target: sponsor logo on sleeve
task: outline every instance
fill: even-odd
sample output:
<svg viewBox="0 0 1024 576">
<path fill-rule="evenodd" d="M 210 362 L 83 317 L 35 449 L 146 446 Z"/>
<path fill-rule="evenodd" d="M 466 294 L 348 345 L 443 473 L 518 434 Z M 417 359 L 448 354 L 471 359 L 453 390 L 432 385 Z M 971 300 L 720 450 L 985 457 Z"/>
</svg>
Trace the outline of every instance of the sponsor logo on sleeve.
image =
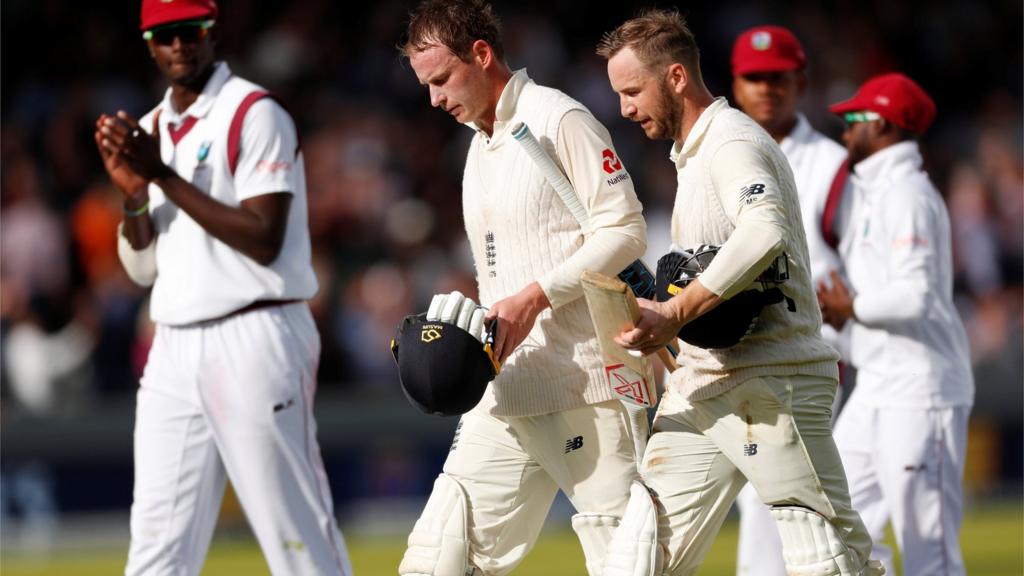
<svg viewBox="0 0 1024 576">
<path fill-rule="evenodd" d="M 740 198 L 743 203 L 750 204 L 758 199 L 765 193 L 765 185 L 761 183 L 756 183 L 742 187 L 740 191 Z"/>
<path fill-rule="evenodd" d="M 613 151 L 609 149 L 605 149 L 602 153 L 603 159 L 603 170 L 608 174 L 613 174 L 620 173 L 606 180 L 607 185 L 611 186 L 630 179 L 629 173 L 623 170 L 622 164 Z"/>
<path fill-rule="evenodd" d="M 608 174 L 613 174 L 618 171 L 622 170 L 622 163 L 611 149 L 606 149 L 602 152 L 603 160 L 603 169 Z"/>
<path fill-rule="evenodd" d="M 279 172 L 283 172 L 290 171 L 292 167 L 292 163 L 287 161 L 276 161 L 260 160 L 256 166 L 256 172 L 273 174 Z"/>
</svg>

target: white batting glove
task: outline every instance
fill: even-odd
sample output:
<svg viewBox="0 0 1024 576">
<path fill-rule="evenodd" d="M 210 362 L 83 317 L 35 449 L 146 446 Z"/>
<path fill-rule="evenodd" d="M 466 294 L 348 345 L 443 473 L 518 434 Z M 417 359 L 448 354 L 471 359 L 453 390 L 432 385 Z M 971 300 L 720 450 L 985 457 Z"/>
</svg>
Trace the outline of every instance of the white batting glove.
<svg viewBox="0 0 1024 576">
<path fill-rule="evenodd" d="M 466 297 L 457 290 L 449 294 L 437 294 L 433 297 L 426 316 L 427 321 L 439 321 L 456 325 L 466 331 L 483 344 L 485 339 L 487 330 L 484 324 L 484 319 L 487 309 L 479 305 L 471 299 Z"/>
</svg>

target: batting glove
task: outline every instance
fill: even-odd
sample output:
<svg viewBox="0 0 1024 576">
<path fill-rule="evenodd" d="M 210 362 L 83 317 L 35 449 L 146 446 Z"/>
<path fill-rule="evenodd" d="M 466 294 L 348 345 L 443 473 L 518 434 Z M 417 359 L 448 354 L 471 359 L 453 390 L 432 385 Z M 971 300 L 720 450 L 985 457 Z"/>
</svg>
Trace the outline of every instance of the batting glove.
<svg viewBox="0 0 1024 576">
<path fill-rule="evenodd" d="M 487 330 L 484 324 L 484 319 L 487 309 L 479 305 L 470 298 L 457 291 L 453 291 L 449 294 L 440 294 L 434 295 L 426 315 L 426 320 L 443 322 L 455 325 L 464 330 L 482 343 L 486 343 Z"/>
</svg>

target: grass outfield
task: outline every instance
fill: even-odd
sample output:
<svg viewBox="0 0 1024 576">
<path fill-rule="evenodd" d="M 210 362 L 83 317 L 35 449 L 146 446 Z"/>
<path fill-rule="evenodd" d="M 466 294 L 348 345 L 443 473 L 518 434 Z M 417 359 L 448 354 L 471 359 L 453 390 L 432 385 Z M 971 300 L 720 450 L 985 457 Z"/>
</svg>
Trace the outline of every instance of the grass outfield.
<svg viewBox="0 0 1024 576">
<path fill-rule="evenodd" d="M 1020 502 L 1005 507 L 971 511 L 965 519 L 961 540 L 968 573 L 974 576 L 1018 576 L 1024 573 L 1024 557 L 1021 552 L 1024 539 L 1024 527 Z M 2 576 L 104 576 L 123 572 L 124 550 L 58 554 L 47 560 L 24 558 L 7 554 L 0 562 Z M 548 531 L 543 534 L 540 541 L 515 574 L 519 576 L 585 576 L 582 554 L 572 532 Z M 203 574 L 207 576 L 228 576 L 269 574 L 255 542 L 218 540 L 213 543 Z M 379 576 L 396 574 L 403 547 L 402 539 L 372 539 L 350 538 L 349 544 L 354 570 L 361 576 Z M 735 571 L 735 549 L 737 537 L 737 523 L 727 522 L 698 574 L 702 576 L 732 576 Z"/>
</svg>

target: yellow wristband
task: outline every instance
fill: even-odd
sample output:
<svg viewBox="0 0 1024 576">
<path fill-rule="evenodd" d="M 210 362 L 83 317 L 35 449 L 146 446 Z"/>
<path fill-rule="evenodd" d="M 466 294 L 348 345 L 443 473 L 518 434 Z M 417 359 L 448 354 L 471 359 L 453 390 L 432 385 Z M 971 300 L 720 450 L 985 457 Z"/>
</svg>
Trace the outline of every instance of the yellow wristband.
<svg viewBox="0 0 1024 576">
<path fill-rule="evenodd" d="M 149 205 L 149 200 L 147 200 L 141 207 L 135 210 L 130 210 L 124 207 L 124 212 L 126 216 L 133 217 L 137 217 L 142 215 L 148 211 Z"/>
</svg>

